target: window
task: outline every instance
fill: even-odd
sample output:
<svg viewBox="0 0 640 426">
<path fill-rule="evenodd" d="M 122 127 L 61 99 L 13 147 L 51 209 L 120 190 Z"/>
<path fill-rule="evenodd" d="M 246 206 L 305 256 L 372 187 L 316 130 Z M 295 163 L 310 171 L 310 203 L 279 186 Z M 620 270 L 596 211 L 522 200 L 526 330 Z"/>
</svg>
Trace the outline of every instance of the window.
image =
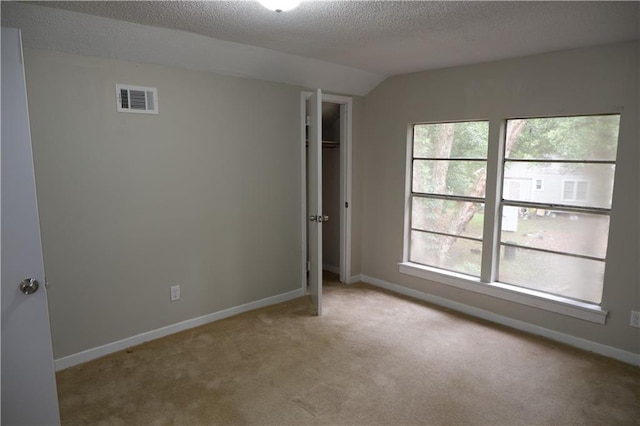
<svg viewBox="0 0 640 426">
<path fill-rule="evenodd" d="M 502 232 L 501 241 L 503 254 L 499 262 L 499 281 L 591 303 L 600 303 L 602 293 L 617 145 L 619 121 L 619 115 L 543 118 L 508 121 L 505 145 L 504 182 L 515 171 L 519 174 L 533 173 L 546 176 L 548 190 L 542 191 L 534 202 L 507 193 L 503 194 L 502 209 L 509 206 L 526 209 L 528 220 L 520 220 L 517 232 Z M 594 182 L 592 194 L 590 192 L 590 182 Z M 543 210 L 546 214 L 538 214 L 538 210 Z"/>
<path fill-rule="evenodd" d="M 488 122 L 461 122 L 457 123 L 417 124 L 413 126 L 413 134 L 410 201 L 411 205 L 409 243 L 409 258 L 411 262 L 479 276 L 481 262 L 488 131 Z"/>
<path fill-rule="evenodd" d="M 588 188 L 588 182 L 586 181 L 577 181 L 576 184 L 575 200 L 580 201 L 585 201 L 587 200 Z"/>
<path fill-rule="evenodd" d="M 563 191 L 562 200 L 574 200 L 575 198 L 575 183 L 577 183 L 573 180 L 563 181 Z"/>
<path fill-rule="evenodd" d="M 620 115 L 600 115 L 507 120 L 504 141 L 488 141 L 488 122 L 413 124 L 409 207 L 405 263 L 401 264 L 401 271 L 408 273 L 411 267 L 437 274 L 442 282 L 453 283 L 457 280 L 501 289 L 583 307 L 601 304 Z M 486 187 L 488 172 L 499 179 L 491 189 Z M 491 235 L 483 235 L 483 230 L 496 229 Z M 487 148 L 493 148 L 491 155 L 487 159 Z M 504 149 L 500 153 L 497 147 L 499 142 Z"/>
<path fill-rule="evenodd" d="M 562 201 L 587 201 L 588 191 L 588 181 L 564 180 L 562 187 Z"/>
</svg>

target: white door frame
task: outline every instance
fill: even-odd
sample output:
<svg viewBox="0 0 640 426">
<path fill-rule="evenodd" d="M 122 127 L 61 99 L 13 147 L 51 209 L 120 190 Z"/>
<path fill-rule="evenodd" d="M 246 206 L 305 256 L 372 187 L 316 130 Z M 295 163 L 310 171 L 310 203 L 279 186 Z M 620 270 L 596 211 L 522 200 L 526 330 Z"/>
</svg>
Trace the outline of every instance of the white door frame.
<svg viewBox="0 0 640 426">
<path fill-rule="evenodd" d="M 352 205 L 351 201 L 352 157 L 352 111 L 353 99 L 349 97 L 322 93 L 322 101 L 335 103 L 340 105 L 340 231 L 340 282 L 349 283 L 351 276 L 351 216 Z M 307 224 L 309 216 L 307 210 L 307 190 L 306 185 L 307 179 L 306 156 L 306 101 L 313 93 L 309 91 L 301 91 L 301 115 L 300 119 L 301 139 L 301 169 L 302 195 L 301 222 L 302 239 L 301 243 L 302 253 L 302 288 L 306 291 L 308 262 L 307 255 Z"/>
</svg>

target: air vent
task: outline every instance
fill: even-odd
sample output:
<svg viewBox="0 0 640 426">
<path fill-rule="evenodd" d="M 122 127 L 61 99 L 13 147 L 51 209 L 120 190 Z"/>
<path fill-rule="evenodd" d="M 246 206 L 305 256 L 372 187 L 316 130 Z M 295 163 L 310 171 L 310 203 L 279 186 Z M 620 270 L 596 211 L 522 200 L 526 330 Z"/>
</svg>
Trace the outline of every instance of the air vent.
<svg viewBox="0 0 640 426">
<path fill-rule="evenodd" d="M 158 114 L 158 106 L 157 89 L 155 88 L 116 84 L 117 110 L 119 112 L 140 113 L 151 114 Z"/>
</svg>

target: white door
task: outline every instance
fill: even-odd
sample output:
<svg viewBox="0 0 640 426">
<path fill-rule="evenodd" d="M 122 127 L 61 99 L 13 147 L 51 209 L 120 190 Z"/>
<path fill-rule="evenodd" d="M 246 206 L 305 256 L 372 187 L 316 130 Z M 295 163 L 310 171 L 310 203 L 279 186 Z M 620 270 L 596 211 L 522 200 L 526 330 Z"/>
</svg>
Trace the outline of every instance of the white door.
<svg viewBox="0 0 640 426">
<path fill-rule="evenodd" d="M 310 272 L 309 277 L 309 291 L 318 316 L 322 315 L 322 224 L 323 220 L 322 211 L 322 91 L 318 88 L 309 98 L 309 134 L 308 157 L 309 168 L 308 201 L 309 208 L 308 212 L 310 223 L 308 229 Z"/>
<path fill-rule="evenodd" d="M 20 32 L 16 29 L 2 28 L 1 39 L 1 83 L 2 87 L 1 104 L 1 254 L 1 424 L 21 424 L 40 425 L 59 424 L 58 405 L 43 264 L 35 186 Z M 23 279 L 33 279 L 39 283 L 39 288 L 31 294 L 25 294 L 35 287 L 35 283 L 24 287 L 24 293 L 19 287 Z"/>
</svg>

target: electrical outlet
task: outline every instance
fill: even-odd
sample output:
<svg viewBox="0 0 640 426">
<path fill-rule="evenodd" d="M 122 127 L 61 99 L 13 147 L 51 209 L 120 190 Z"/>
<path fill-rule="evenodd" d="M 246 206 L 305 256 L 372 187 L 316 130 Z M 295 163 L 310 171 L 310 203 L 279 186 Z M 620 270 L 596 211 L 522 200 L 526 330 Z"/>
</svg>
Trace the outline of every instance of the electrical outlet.
<svg viewBox="0 0 640 426">
<path fill-rule="evenodd" d="M 631 326 L 640 328 L 640 311 L 631 311 L 631 315 L 630 324 Z"/>
<path fill-rule="evenodd" d="M 176 301 L 180 299 L 180 285 L 170 286 L 171 301 Z"/>
</svg>

